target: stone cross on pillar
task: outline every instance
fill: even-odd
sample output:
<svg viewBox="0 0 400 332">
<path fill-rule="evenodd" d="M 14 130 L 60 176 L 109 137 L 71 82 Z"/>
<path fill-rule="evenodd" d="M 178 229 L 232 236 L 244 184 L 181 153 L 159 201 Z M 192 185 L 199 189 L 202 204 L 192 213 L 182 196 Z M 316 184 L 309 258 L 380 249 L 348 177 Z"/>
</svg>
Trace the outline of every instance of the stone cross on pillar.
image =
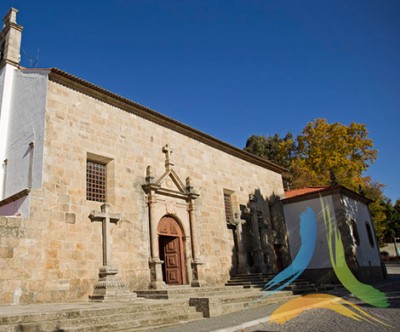
<svg viewBox="0 0 400 332">
<path fill-rule="evenodd" d="M 261 241 L 259 226 L 258 216 L 257 211 L 257 197 L 254 195 L 250 195 L 250 205 L 251 217 L 253 236 L 253 250 L 256 272 L 267 273 L 267 267 L 265 263 L 264 257 L 264 253 L 262 248 Z"/>
<path fill-rule="evenodd" d="M 117 275 L 119 269 L 111 265 L 111 257 L 110 238 L 111 240 L 110 227 L 111 223 L 117 223 L 120 218 L 118 213 L 110 213 L 108 204 L 102 204 L 100 212 L 92 211 L 89 217 L 92 222 L 102 222 L 103 250 L 103 265 L 99 270 L 99 279 L 95 286 L 94 292 L 92 296 L 90 296 L 90 300 L 100 302 L 120 300 L 131 300 L 136 298 L 138 294 L 129 291 L 125 282 L 123 282 Z"/>
<path fill-rule="evenodd" d="M 233 222 L 235 226 L 235 232 L 238 248 L 238 263 L 237 272 L 240 274 L 246 274 L 249 272 L 246 255 L 243 244 L 242 233 L 242 227 L 246 222 L 246 220 L 241 219 L 238 217 L 234 217 Z"/>
<path fill-rule="evenodd" d="M 102 204 L 100 212 L 92 211 L 89 217 L 92 222 L 99 221 L 97 222 L 102 222 L 103 248 L 103 266 L 109 266 L 111 263 L 110 234 L 110 223 L 115 223 L 116 225 L 120 218 L 119 214 L 115 213 L 110 213 L 109 210 L 110 206 L 107 204 Z"/>
</svg>

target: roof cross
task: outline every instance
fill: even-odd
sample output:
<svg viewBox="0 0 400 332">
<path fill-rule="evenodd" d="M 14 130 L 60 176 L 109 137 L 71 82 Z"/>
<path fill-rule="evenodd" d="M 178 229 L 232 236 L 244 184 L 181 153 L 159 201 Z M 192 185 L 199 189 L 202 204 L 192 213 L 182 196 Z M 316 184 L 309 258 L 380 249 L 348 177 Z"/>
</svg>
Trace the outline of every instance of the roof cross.
<svg viewBox="0 0 400 332">
<path fill-rule="evenodd" d="M 166 161 L 165 159 L 165 164 L 166 170 L 170 170 L 174 165 L 171 160 L 171 156 L 173 152 L 173 151 L 169 146 L 167 143 L 162 149 L 162 151 L 165 155 Z"/>
</svg>

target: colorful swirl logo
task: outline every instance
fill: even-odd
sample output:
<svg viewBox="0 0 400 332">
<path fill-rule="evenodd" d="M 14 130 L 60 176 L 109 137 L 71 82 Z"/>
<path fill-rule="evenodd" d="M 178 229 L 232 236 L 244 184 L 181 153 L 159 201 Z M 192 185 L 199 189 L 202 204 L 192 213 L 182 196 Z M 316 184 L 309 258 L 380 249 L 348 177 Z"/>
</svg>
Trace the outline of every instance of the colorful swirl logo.
<svg viewBox="0 0 400 332">
<path fill-rule="evenodd" d="M 320 196 L 321 210 L 323 218 L 329 252 L 330 262 L 337 277 L 343 286 L 354 295 L 364 302 L 376 307 L 388 307 L 389 303 L 386 294 L 370 285 L 365 284 L 356 279 L 346 263 L 344 247 L 341 236 L 335 221 L 331 216 L 329 206 L 324 199 Z M 307 310 L 311 309 L 322 308 L 331 310 L 355 320 L 363 320 L 370 323 L 378 323 L 390 327 L 391 326 L 373 317 L 358 306 L 337 296 L 326 294 L 309 294 L 289 301 L 277 308 L 270 316 L 270 321 L 275 323 L 282 324 L 298 316 Z M 264 290 L 268 292 L 262 296 L 260 300 L 282 289 L 298 278 L 302 274 L 309 264 L 313 255 L 317 238 L 317 219 L 313 210 L 309 206 L 300 216 L 300 234 L 301 246 L 292 264 L 282 271 L 266 284 Z"/>
</svg>

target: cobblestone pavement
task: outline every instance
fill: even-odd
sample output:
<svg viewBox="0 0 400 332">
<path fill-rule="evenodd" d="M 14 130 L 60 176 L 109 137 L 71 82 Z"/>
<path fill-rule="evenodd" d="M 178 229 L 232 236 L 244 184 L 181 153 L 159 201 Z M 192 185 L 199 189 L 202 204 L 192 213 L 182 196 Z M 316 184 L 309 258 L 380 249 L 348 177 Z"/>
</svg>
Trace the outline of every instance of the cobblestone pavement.
<svg viewBox="0 0 400 332">
<path fill-rule="evenodd" d="M 399 331 L 400 325 L 399 308 L 380 309 L 380 310 L 364 308 L 370 314 L 379 319 L 393 326 L 394 327 L 386 327 L 377 323 L 378 324 L 373 324 L 366 322 L 354 320 L 325 309 L 319 309 L 307 311 L 298 317 L 282 325 L 280 325 L 269 323 L 265 323 L 249 328 L 237 330 L 238 331 L 253 332 L 282 331 L 289 332 L 293 331 L 298 332 L 303 331 L 334 332 L 341 331 L 345 332 L 350 331 L 370 332 L 383 331 Z"/>
<path fill-rule="evenodd" d="M 374 317 L 392 326 L 393 327 L 387 327 L 378 323 L 374 324 L 363 321 L 357 321 L 326 309 L 319 309 L 309 310 L 303 313 L 298 317 L 282 325 L 274 324 L 267 322 L 256 325 L 252 327 L 238 329 L 235 331 L 252 332 L 263 332 L 276 331 L 289 332 L 293 331 L 297 332 L 306 331 L 331 332 L 344 331 L 342 332 L 353 331 L 367 332 L 386 331 L 400 331 L 400 263 L 387 264 L 389 278 L 384 282 L 375 285 L 389 296 L 390 307 L 386 308 L 378 308 L 367 305 L 349 295 L 343 290 L 335 295 L 343 296 L 348 300 L 358 305 L 364 310 Z"/>
</svg>

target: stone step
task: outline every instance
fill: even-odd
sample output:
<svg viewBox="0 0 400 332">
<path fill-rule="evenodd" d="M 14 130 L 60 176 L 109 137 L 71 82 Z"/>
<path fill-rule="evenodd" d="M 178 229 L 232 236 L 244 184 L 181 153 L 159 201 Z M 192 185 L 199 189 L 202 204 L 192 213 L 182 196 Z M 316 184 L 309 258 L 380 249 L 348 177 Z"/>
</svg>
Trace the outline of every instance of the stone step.
<svg viewBox="0 0 400 332">
<path fill-rule="evenodd" d="M 183 313 L 176 313 L 173 315 L 167 315 L 163 314 L 150 316 L 148 315 L 142 315 L 142 318 L 133 319 L 128 316 L 123 318 L 123 315 L 111 315 L 93 318 L 89 320 L 82 321 L 78 320 L 57 322 L 51 321 L 46 321 L 39 323 L 33 323 L 20 325 L 19 327 L 10 326 L 10 329 L 3 331 L 14 331 L 19 329 L 25 332 L 35 332 L 39 331 L 44 332 L 49 331 L 57 331 L 64 330 L 70 332 L 84 332 L 107 331 L 136 331 L 140 329 L 153 329 L 156 327 L 162 327 L 200 319 L 204 319 L 202 313 L 191 310 L 191 312 Z"/>
<path fill-rule="evenodd" d="M 269 282 L 261 281 L 249 281 L 235 282 L 231 281 L 226 283 L 226 286 L 230 286 L 251 285 L 260 285 L 264 286 Z M 293 282 L 289 284 L 292 286 L 314 285 L 315 287 L 315 284 L 311 282 L 305 281 L 303 282 Z M 281 283 L 277 283 L 277 286 L 284 284 L 284 282 L 279 282 Z"/>
<path fill-rule="evenodd" d="M 150 300 L 143 300 L 142 304 L 133 303 L 129 305 L 123 303 L 111 305 L 105 305 L 105 308 L 95 308 L 83 310 L 53 311 L 55 312 L 40 312 L 25 314 L 11 315 L 0 317 L 0 331 L 5 331 L 9 330 L 14 331 L 14 327 L 23 326 L 28 330 L 39 331 L 34 327 L 40 325 L 42 330 L 46 329 L 53 330 L 57 325 L 70 328 L 78 326 L 90 326 L 95 325 L 99 322 L 104 325 L 114 321 L 117 316 L 119 321 L 138 320 L 146 318 L 151 319 L 159 317 L 174 317 L 183 314 L 192 315 L 187 319 L 195 318 L 197 319 L 202 317 L 194 308 L 190 307 L 188 299 L 181 300 L 158 301 Z"/>
<path fill-rule="evenodd" d="M 269 281 L 257 280 L 252 281 L 246 280 L 244 281 L 229 281 L 224 285 L 229 286 L 237 286 L 244 285 L 259 284 L 263 284 L 263 285 L 267 283 Z"/>
<path fill-rule="evenodd" d="M 256 281 L 261 281 L 268 282 L 268 281 L 273 279 L 271 278 L 263 278 L 259 277 L 255 278 L 254 277 L 252 278 L 237 278 L 228 280 L 228 284 L 230 282 L 236 283 L 234 282 L 239 282 Z"/>
<path fill-rule="evenodd" d="M 226 282 L 228 283 L 232 283 L 249 282 L 259 282 L 263 281 L 264 282 L 268 282 L 274 278 L 251 277 L 246 278 L 242 277 L 244 278 L 232 278 Z M 296 283 L 306 283 L 311 282 L 311 281 L 303 279 L 297 279 L 293 282 Z"/>
<path fill-rule="evenodd" d="M 166 305 L 172 305 L 178 309 L 185 309 L 188 305 L 188 300 L 183 299 L 181 300 L 176 300 L 172 302 L 161 301 L 143 300 L 138 302 L 126 303 L 119 303 L 117 306 L 104 304 L 104 307 L 97 307 L 88 309 L 55 311 L 46 311 L 46 306 L 37 305 L 38 312 L 34 312 L 25 314 L 11 315 L 2 315 L 0 312 L 0 326 L 8 324 L 15 324 L 31 322 L 41 322 L 43 319 L 56 321 L 81 318 L 102 316 L 112 314 L 129 314 L 131 315 L 140 314 L 144 312 L 156 312 L 165 309 Z"/>
<path fill-rule="evenodd" d="M 179 322 L 165 323 L 159 325 L 145 326 L 132 328 L 128 327 L 117 329 L 113 329 L 113 331 L 111 332 L 139 332 L 152 331 L 156 331 L 159 329 L 167 327 L 171 327 L 179 324 L 183 324 L 192 321 L 203 319 L 202 313 L 199 313 L 201 317 L 202 318 L 198 319 L 180 320 Z"/>
<path fill-rule="evenodd" d="M 224 286 L 222 287 L 216 287 L 194 288 L 181 288 L 183 289 L 175 288 L 168 288 L 164 290 L 141 290 L 135 291 L 139 297 L 150 299 L 170 299 L 187 298 L 195 296 L 212 296 L 217 295 L 223 293 L 237 293 L 243 291 L 243 286 L 239 285 L 234 288 L 230 287 L 228 288 Z"/>
<path fill-rule="evenodd" d="M 253 274 L 244 274 L 232 276 L 231 275 L 230 280 L 240 279 L 255 278 L 273 279 L 277 274 L 257 274 L 251 273 Z M 303 281 L 308 279 L 306 279 L 301 277 L 295 280 L 299 280 Z"/>
<path fill-rule="evenodd" d="M 231 276 L 231 279 L 236 278 L 246 277 L 253 276 L 270 277 L 272 278 L 278 274 L 275 273 L 252 273 L 248 274 L 237 274 L 233 276 Z"/>
<path fill-rule="evenodd" d="M 264 292 L 250 292 L 244 296 L 240 296 L 240 302 L 247 302 L 251 303 L 261 299 L 263 295 L 267 294 Z M 227 295 L 229 296 L 225 296 L 221 297 L 220 303 L 223 305 L 225 304 L 234 303 L 238 301 L 238 297 Z M 289 297 L 293 295 L 292 292 L 288 291 L 279 291 L 270 296 L 271 299 L 272 297 L 277 299 L 283 297 Z"/>
<path fill-rule="evenodd" d="M 275 299 L 269 299 L 263 300 L 259 302 L 243 302 L 229 303 L 225 304 L 218 308 L 219 310 L 218 315 L 222 315 L 230 313 L 249 309 L 253 308 L 257 308 L 273 304 L 282 302 L 287 300 L 274 298 Z"/>
<path fill-rule="evenodd" d="M 155 303 L 134 308 L 129 308 L 125 306 L 103 310 L 92 310 L 69 312 L 48 313 L 23 315 L 18 316 L 21 319 L 8 319 L 9 324 L 4 324 L 0 325 L 0 331 L 14 331 L 22 327 L 24 332 L 35 331 L 53 331 L 63 329 L 67 331 L 96 331 L 101 330 L 106 331 L 123 328 L 142 327 L 147 327 L 155 325 L 176 324 L 184 321 L 195 320 L 203 318 L 202 313 L 196 311 L 196 308 L 189 306 L 188 300 L 176 300 L 160 305 Z"/>
<path fill-rule="evenodd" d="M 203 298 L 190 298 L 190 305 L 195 306 L 197 310 L 203 312 L 204 317 L 213 317 L 232 312 L 239 311 L 249 308 L 252 306 L 265 306 L 274 303 L 278 303 L 295 297 L 290 291 L 288 292 L 279 291 L 265 298 L 261 299 L 261 298 L 265 293 L 257 291 L 251 291 L 244 295 L 239 297 L 235 295 L 223 295 L 210 298 L 205 297 Z"/>
<path fill-rule="evenodd" d="M 123 325 L 127 322 L 131 324 L 130 322 L 134 321 L 139 322 L 145 321 L 146 322 L 155 320 L 158 325 L 157 321 L 161 319 L 175 321 L 175 318 L 184 314 L 189 316 L 191 315 L 197 317 L 199 313 L 193 308 L 188 307 L 182 308 L 175 308 L 171 305 L 172 306 L 165 306 L 165 309 L 156 311 L 145 312 L 141 312 L 133 314 L 117 314 L 107 315 L 87 318 L 68 320 L 64 320 L 61 324 L 61 328 L 69 330 L 74 327 L 79 326 L 92 326 L 103 325 L 107 326 L 111 324 L 115 324 L 117 322 Z M 135 325 L 136 326 L 140 326 L 143 324 Z"/>
<path fill-rule="evenodd" d="M 187 313 L 178 313 L 174 315 L 170 316 L 162 316 L 144 317 L 140 319 L 120 321 L 107 322 L 103 322 L 100 324 L 91 324 L 91 325 L 75 327 L 71 328 L 67 328 L 66 331 L 77 332 L 85 332 L 108 331 L 125 331 L 154 330 L 155 328 L 159 328 L 196 320 L 203 319 L 203 314 L 199 312 L 194 311 Z"/>
<path fill-rule="evenodd" d="M 40 305 L 26 306 L 24 311 L 13 311 L 11 307 L 0 309 L 0 332 L 13 332 L 20 330 L 25 332 L 50 331 L 57 331 L 61 330 L 81 332 L 88 331 L 148 331 L 165 326 L 173 325 L 188 321 L 200 319 L 204 317 L 213 317 L 227 313 L 246 309 L 253 306 L 257 307 L 284 301 L 293 297 L 292 292 L 277 292 L 260 301 L 260 298 L 264 293 L 252 288 L 233 287 L 214 287 L 191 290 L 185 287 L 181 288 L 168 289 L 167 294 L 178 298 L 165 300 L 155 300 L 139 299 L 129 303 L 125 302 L 101 303 L 76 303 L 53 305 Z M 180 299 L 181 295 L 186 298 Z"/>
<path fill-rule="evenodd" d="M 250 274 L 246 275 L 242 275 L 234 276 L 225 284 L 230 287 L 234 286 L 242 286 L 245 288 L 255 288 L 264 289 L 266 284 L 275 277 L 275 274 Z M 316 292 L 317 290 L 316 285 L 308 280 L 303 278 L 297 279 L 289 285 L 283 288 L 283 290 L 292 290 L 293 293 L 300 294 Z M 284 284 L 282 281 L 275 286 L 279 286 Z"/>
<path fill-rule="evenodd" d="M 332 290 L 340 289 L 344 287 L 343 286 L 342 284 L 327 284 L 325 285 L 321 285 L 317 287 L 319 292 L 324 292 Z"/>
</svg>

